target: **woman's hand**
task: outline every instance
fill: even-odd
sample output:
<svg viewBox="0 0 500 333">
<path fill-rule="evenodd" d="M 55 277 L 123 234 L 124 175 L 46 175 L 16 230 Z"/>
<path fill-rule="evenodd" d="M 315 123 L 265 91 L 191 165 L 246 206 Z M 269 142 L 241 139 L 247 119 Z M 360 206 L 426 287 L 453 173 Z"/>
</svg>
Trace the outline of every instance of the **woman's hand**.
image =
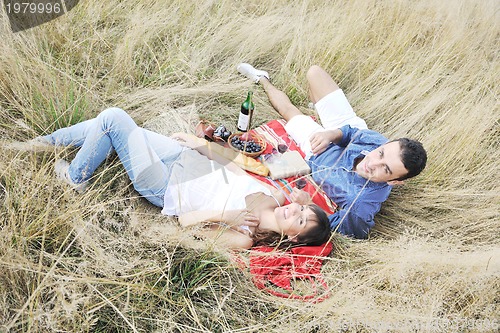
<svg viewBox="0 0 500 333">
<path fill-rule="evenodd" d="M 306 205 L 310 203 L 311 199 L 310 194 L 302 190 L 295 188 L 293 188 L 290 197 L 292 201 L 292 202 L 297 203 L 301 205 Z"/>
<path fill-rule="evenodd" d="M 243 210 L 239 215 L 236 221 L 235 220 L 236 224 L 235 226 L 237 231 L 238 231 L 245 234 L 250 237 L 252 236 L 252 232 L 243 226 L 256 228 L 260 225 L 260 221 L 258 217 L 247 210 Z"/>
<path fill-rule="evenodd" d="M 195 149 L 205 145 L 206 144 L 206 140 L 197 137 L 191 134 L 184 133 L 180 132 L 171 135 L 171 138 L 176 140 L 183 146 Z"/>
<path fill-rule="evenodd" d="M 260 223 L 260 221 L 258 217 L 247 210 L 243 210 L 239 217 L 237 221 L 236 221 L 238 225 L 242 225 L 250 227 L 258 227 Z"/>
</svg>

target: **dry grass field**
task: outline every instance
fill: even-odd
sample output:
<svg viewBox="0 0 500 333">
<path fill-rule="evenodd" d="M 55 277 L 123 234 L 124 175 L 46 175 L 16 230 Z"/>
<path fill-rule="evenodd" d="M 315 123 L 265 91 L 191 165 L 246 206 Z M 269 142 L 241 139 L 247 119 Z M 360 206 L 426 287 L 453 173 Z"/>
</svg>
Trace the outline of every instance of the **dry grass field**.
<svg viewBox="0 0 500 333">
<path fill-rule="evenodd" d="M 500 2 L 496 0 L 437 1 L 433 0 L 328 0 L 194 1 L 172 0 L 107 1 L 85 0 L 63 17 L 23 32 L 12 33 L 5 13 L 0 15 L 0 134 L 2 140 L 25 140 L 92 117 L 109 106 L 119 106 L 130 112 L 138 123 L 166 134 L 191 128 L 198 117 L 235 128 L 239 107 L 249 89 L 255 91 L 256 125 L 277 117 L 262 89 L 237 74 L 236 65 L 243 60 L 269 71 L 276 86 L 284 90 L 301 110 L 309 114 L 305 72 L 314 63 L 326 69 L 343 88 L 358 114 L 364 117 L 370 127 L 391 138 L 406 136 L 421 140 L 429 152 L 429 163 L 422 175 L 395 189 L 376 219 L 377 225 L 369 240 L 357 241 L 336 235 L 334 253 L 325 262 L 323 272 L 331 290 L 331 297 L 317 304 L 279 298 L 261 292 L 252 284 L 250 274 L 234 266 L 224 251 L 216 251 L 177 226 L 176 220 L 161 216 L 159 210 L 137 196 L 118 162 L 111 160 L 97 170 L 90 190 L 80 196 L 57 181 L 52 170 L 55 158 L 74 156 L 71 150 L 40 153 L 14 151 L 0 147 L 0 332 L 498 332 L 500 318 L 499 119 L 498 95 Z"/>
</svg>

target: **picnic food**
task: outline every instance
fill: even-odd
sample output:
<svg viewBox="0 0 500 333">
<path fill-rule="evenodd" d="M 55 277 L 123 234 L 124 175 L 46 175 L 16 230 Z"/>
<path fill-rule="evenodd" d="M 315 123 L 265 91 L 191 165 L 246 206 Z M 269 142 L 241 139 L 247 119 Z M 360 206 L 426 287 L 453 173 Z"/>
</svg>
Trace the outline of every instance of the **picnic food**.
<svg viewBox="0 0 500 333">
<path fill-rule="evenodd" d="M 265 149 L 266 145 L 264 140 L 259 136 L 255 134 L 245 133 L 235 133 L 229 137 L 228 142 L 231 148 L 244 154 L 251 157 L 256 157 L 260 155 Z"/>
</svg>

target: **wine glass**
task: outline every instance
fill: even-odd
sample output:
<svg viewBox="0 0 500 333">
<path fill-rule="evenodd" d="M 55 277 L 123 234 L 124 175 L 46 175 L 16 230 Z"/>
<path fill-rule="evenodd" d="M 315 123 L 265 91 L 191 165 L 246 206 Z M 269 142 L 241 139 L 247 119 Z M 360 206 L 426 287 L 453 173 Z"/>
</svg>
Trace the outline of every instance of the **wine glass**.
<svg viewBox="0 0 500 333">
<path fill-rule="evenodd" d="M 278 152 L 281 154 L 285 153 L 288 150 L 288 146 L 285 144 L 278 144 Z"/>
<path fill-rule="evenodd" d="M 297 179 L 295 183 L 295 187 L 300 190 L 304 188 L 307 184 L 307 182 L 305 178 L 304 177 L 300 177 L 302 178 Z"/>
</svg>

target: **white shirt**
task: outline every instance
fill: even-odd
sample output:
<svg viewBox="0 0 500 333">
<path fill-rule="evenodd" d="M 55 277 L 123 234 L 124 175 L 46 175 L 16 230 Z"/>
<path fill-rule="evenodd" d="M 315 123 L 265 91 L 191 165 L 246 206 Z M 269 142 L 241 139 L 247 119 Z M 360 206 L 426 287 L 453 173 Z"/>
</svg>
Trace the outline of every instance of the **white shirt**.
<svg viewBox="0 0 500 333">
<path fill-rule="evenodd" d="M 268 188 L 252 177 L 247 175 L 238 175 L 230 171 L 222 165 L 217 162 L 211 160 L 194 150 L 188 149 L 182 152 L 178 160 L 173 164 L 170 179 L 164 197 L 164 207 L 161 214 L 168 215 L 174 215 L 178 216 L 187 212 L 203 210 L 213 210 L 220 211 L 246 208 L 245 199 L 247 195 L 260 192 L 271 196 L 271 192 Z"/>
</svg>

